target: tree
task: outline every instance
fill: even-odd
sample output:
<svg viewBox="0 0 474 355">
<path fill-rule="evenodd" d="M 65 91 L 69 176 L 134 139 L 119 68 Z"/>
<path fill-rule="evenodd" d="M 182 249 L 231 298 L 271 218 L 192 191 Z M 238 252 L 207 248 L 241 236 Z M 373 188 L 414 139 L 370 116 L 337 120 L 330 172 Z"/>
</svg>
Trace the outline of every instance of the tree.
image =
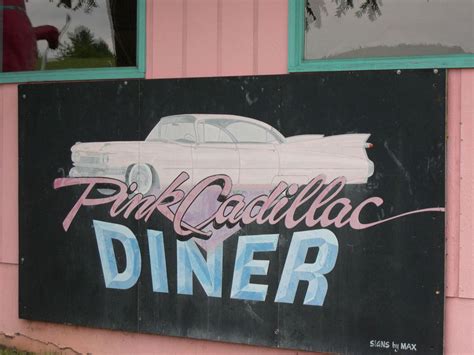
<svg viewBox="0 0 474 355">
<path fill-rule="evenodd" d="M 310 4 L 310 0 L 305 0 L 305 7 L 306 11 L 305 24 L 306 30 L 308 27 L 310 22 L 314 24 L 317 28 L 320 28 L 322 24 L 322 12 L 328 17 L 328 12 L 326 7 L 325 0 L 313 0 Z M 360 18 L 366 15 L 371 21 L 375 21 L 378 17 L 382 15 L 381 8 L 382 4 L 382 0 L 361 0 L 358 8 L 355 12 L 355 15 Z M 340 17 L 345 15 L 355 7 L 354 2 L 358 0 L 330 0 L 336 3 L 337 7 L 335 16 Z"/>
<path fill-rule="evenodd" d="M 113 54 L 110 50 L 106 42 L 102 38 L 96 39 L 91 30 L 84 26 L 78 26 L 72 33 L 68 33 L 69 42 L 62 44 L 59 49 L 62 59 L 67 58 L 84 58 L 113 57 Z"/>
<path fill-rule="evenodd" d="M 113 37 L 115 50 L 116 66 L 136 66 L 137 26 L 136 22 L 137 16 L 137 0 L 106 0 L 105 2 L 110 10 L 110 18 L 113 31 Z M 86 13 L 90 13 L 100 6 L 97 0 L 48 0 L 51 2 L 56 2 L 57 6 L 66 8 L 73 11 L 82 10 Z"/>
<path fill-rule="evenodd" d="M 94 9 L 98 7 L 98 5 L 95 0 L 58 0 L 57 6 L 60 7 L 62 6 L 68 9 L 73 9 L 71 10 L 75 11 L 79 9 L 83 9 L 85 13 L 91 13 Z M 50 0 L 51 3 L 54 0 Z"/>
</svg>

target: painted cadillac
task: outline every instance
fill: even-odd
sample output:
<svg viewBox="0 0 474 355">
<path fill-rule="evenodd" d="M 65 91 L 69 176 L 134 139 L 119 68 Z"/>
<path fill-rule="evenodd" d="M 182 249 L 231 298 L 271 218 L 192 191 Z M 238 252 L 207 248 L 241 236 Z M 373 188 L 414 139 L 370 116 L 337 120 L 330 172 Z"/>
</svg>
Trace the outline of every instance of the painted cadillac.
<svg viewBox="0 0 474 355">
<path fill-rule="evenodd" d="M 126 141 L 78 143 L 71 147 L 73 167 L 69 173 L 69 177 L 108 177 L 121 180 L 129 184 L 136 182 L 138 186 L 137 191 L 145 194 L 153 188 L 162 188 L 170 184 L 181 172 L 186 171 L 190 176 L 190 183 L 196 183 L 209 176 L 216 174 L 225 174 L 231 177 L 234 185 L 272 186 L 282 181 L 289 183 L 304 184 L 320 174 L 326 175 L 328 181 L 343 175 L 349 184 L 365 184 L 374 171 L 374 165 L 367 155 L 366 149 L 373 146 L 367 142 L 370 134 L 345 134 L 326 137 L 318 134 L 285 137 L 274 128 L 263 122 L 250 118 L 232 115 L 210 114 L 182 114 L 162 117 L 144 141 Z"/>
</svg>

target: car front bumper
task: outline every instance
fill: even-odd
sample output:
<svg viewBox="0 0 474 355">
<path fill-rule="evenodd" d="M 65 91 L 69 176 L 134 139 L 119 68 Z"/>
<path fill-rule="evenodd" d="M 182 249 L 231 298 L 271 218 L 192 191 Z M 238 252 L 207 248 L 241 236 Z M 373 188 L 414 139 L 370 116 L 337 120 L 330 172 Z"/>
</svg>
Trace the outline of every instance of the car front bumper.
<svg viewBox="0 0 474 355">
<path fill-rule="evenodd" d="M 84 167 L 78 166 L 74 166 L 69 172 L 69 177 L 73 178 L 78 177 L 103 177 L 117 179 L 125 182 L 126 174 L 126 168 L 105 169 L 101 168 Z"/>
</svg>

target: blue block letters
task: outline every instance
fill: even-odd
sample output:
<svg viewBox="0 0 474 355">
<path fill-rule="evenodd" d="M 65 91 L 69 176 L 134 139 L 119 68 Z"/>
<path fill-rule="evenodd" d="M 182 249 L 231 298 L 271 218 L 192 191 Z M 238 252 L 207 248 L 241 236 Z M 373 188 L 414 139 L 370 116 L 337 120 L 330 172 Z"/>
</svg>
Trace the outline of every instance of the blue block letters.
<svg viewBox="0 0 474 355">
<path fill-rule="evenodd" d="M 292 239 L 276 296 L 274 302 L 293 303 L 299 282 L 302 280 L 308 281 L 309 283 L 304 301 L 304 305 L 322 306 L 327 292 L 328 284 L 324 275 L 330 272 L 334 267 L 336 262 L 338 251 L 338 242 L 336 236 L 330 231 L 326 229 L 300 232 L 294 233 Z M 318 247 L 319 249 L 315 262 L 309 264 L 304 262 L 310 247 Z"/>
<path fill-rule="evenodd" d="M 264 301 L 266 296 L 268 285 L 254 284 L 250 283 L 250 277 L 253 275 L 267 275 L 269 264 L 269 260 L 253 260 L 254 252 L 275 251 L 277 246 L 278 238 L 278 234 L 270 234 L 268 235 L 258 235 L 240 236 L 238 242 L 231 293 L 231 298 L 260 301 Z"/>
<path fill-rule="evenodd" d="M 336 236 L 328 229 L 295 232 L 292 237 L 274 301 L 293 304 L 300 281 L 306 281 L 308 284 L 303 304 L 313 306 L 323 306 L 328 288 L 328 282 L 325 275 L 332 271 L 337 259 L 339 246 Z M 129 289 L 135 285 L 141 273 L 142 262 L 138 241 L 130 229 L 122 225 L 95 220 L 93 222 L 105 284 L 106 288 L 119 289 Z M 177 294 L 193 295 L 193 278 L 195 275 L 208 297 L 222 297 L 223 249 L 223 241 L 212 250 L 202 252 L 194 240 L 176 241 L 177 263 Z M 239 235 L 230 294 L 230 298 L 257 301 L 265 301 L 269 285 L 262 283 L 250 283 L 252 275 L 267 275 L 270 264 L 270 260 L 254 260 L 254 253 L 277 251 L 279 234 Z M 147 233 L 151 272 L 152 287 L 154 292 L 169 293 L 168 277 L 163 232 L 149 229 Z M 125 269 L 119 273 L 113 244 L 113 240 L 120 242 L 125 251 L 126 262 Z M 318 248 L 315 261 L 310 263 L 305 262 L 310 248 Z"/>
<path fill-rule="evenodd" d="M 131 288 L 138 280 L 141 270 L 141 257 L 138 243 L 132 231 L 128 228 L 121 225 L 94 220 L 93 223 L 95 231 L 104 278 L 106 288 L 125 289 Z M 118 271 L 114 249 L 113 248 L 112 239 L 118 240 L 123 246 L 125 250 L 126 260 L 126 265 L 125 270 L 119 273 Z"/>
<path fill-rule="evenodd" d="M 204 258 L 195 241 L 191 239 L 185 242 L 177 241 L 177 290 L 179 294 L 193 295 L 193 271 L 201 284 L 207 295 L 211 297 L 221 297 L 222 293 L 222 271 L 223 249 L 223 244 L 221 243 L 213 250 L 207 252 L 207 262 Z"/>
</svg>

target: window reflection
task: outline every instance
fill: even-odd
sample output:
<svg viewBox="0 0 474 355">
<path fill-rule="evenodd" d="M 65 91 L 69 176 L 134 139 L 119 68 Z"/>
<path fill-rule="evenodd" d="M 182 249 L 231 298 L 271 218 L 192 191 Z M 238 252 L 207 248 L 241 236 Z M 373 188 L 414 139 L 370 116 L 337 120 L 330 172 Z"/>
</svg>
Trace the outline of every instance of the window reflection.
<svg viewBox="0 0 474 355">
<path fill-rule="evenodd" d="M 129 67 L 136 67 L 137 15 L 137 1 L 106 0 L 0 0 L 0 9 L 1 13 L 0 30 L 3 34 L 0 40 L 1 63 L 0 68 L 2 72 L 80 68 Z"/>
<path fill-rule="evenodd" d="M 329 59 L 408 56 L 425 56 L 474 53 L 474 30 L 473 26 L 474 0 L 306 0 L 305 33 L 305 59 Z"/>
</svg>

